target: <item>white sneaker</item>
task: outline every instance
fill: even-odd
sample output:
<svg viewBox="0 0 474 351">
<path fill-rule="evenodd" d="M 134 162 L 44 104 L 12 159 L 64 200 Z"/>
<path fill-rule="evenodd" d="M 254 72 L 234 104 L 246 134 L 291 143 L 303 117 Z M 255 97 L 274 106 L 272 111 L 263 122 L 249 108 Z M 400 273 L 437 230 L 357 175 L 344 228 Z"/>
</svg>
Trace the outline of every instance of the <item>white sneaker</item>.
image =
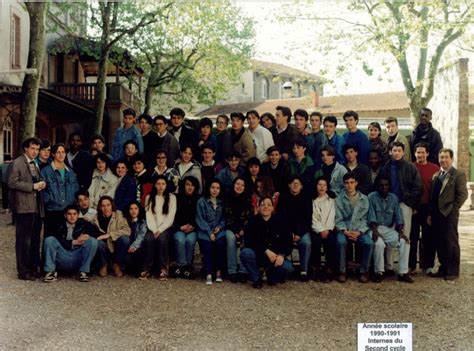
<svg viewBox="0 0 474 351">
<path fill-rule="evenodd" d="M 207 275 L 206 278 L 206 285 L 212 285 L 213 281 L 212 280 L 212 275 Z"/>
<path fill-rule="evenodd" d="M 222 277 L 221 276 L 217 276 L 215 281 L 217 282 L 215 283 L 222 283 L 223 281 Z"/>
</svg>

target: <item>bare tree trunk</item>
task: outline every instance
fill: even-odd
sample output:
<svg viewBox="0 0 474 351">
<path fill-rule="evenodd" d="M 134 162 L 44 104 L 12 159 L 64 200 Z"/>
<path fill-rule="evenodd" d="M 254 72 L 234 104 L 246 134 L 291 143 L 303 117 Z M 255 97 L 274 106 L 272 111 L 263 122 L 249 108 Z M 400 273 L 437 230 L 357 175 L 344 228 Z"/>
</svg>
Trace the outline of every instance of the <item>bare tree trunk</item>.
<svg viewBox="0 0 474 351">
<path fill-rule="evenodd" d="M 96 120 L 95 118 L 94 134 L 101 134 L 102 130 L 103 118 L 105 110 L 106 95 L 106 91 L 107 65 L 109 53 L 109 49 L 107 48 L 101 53 L 101 57 L 99 60 L 99 68 L 96 87 L 97 95 Z"/>
<path fill-rule="evenodd" d="M 153 100 L 154 94 L 154 89 L 156 88 L 149 86 L 151 85 L 147 85 L 145 93 L 145 106 L 144 113 L 146 114 L 150 114 L 150 112 Z"/>
<path fill-rule="evenodd" d="M 29 49 L 27 63 L 27 68 L 34 68 L 38 71 L 36 75 L 26 74 L 22 86 L 22 90 L 20 126 L 20 131 L 19 144 L 26 138 L 34 136 L 35 132 L 36 119 L 38 100 L 39 86 L 41 78 L 44 54 L 45 19 L 47 6 L 47 2 L 24 2 L 28 12 L 30 21 L 29 42 Z"/>
</svg>

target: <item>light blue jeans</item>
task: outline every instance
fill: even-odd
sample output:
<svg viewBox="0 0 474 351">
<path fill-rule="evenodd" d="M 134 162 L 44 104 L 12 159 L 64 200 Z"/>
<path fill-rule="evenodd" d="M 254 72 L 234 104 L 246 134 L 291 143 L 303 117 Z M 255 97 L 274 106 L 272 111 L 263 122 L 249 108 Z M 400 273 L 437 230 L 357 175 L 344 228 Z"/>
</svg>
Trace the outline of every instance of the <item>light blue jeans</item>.
<svg viewBox="0 0 474 351">
<path fill-rule="evenodd" d="M 238 262 L 237 247 L 235 234 L 230 230 L 226 230 L 227 253 L 227 268 L 228 274 L 237 274 Z M 244 266 L 241 263 L 238 272 L 247 274 L 248 273 Z"/>
<path fill-rule="evenodd" d="M 297 244 L 298 244 L 298 248 L 300 260 L 301 270 L 302 272 L 306 272 L 308 271 L 308 267 L 311 254 L 311 250 L 312 246 L 310 234 L 308 233 L 307 233 L 300 237 L 300 239 Z"/>
<path fill-rule="evenodd" d="M 408 264 L 410 248 L 410 244 L 408 243 L 402 238 L 398 240 L 399 236 L 398 232 L 392 228 L 384 226 L 378 226 L 377 228 L 380 235 L 375 243 L 374 254 L 374 269 L 375 273 L 379 273 L 384 272 L 384 252 L 386 247 L 395 248 L 399 248 L 399 274 L 403 275 L 408 273 Z"/>
<path fill-rule="evenodd" d="M 185 233 L 181 231 L 174 232 L 174 237 L 176 257 L 177 262 L 178 266 L 192 265 L 193 261 L 195 246 L 197 239 L 197 233 L 195 232 Z"/>
<path fill-rule="evenodd" d="M 66 250 L 54 236 L 49 236 L 44 241 L 44 257 L 45 261 L 44 268 L 44 272 L 53 272 L 59 270 L 71 272 L 75 271 L 89 273 L 91 263 L 96 253 L 98 244 L 97 240 L 91 237 L 80 246 L 71 250 Z"/>
</svg>

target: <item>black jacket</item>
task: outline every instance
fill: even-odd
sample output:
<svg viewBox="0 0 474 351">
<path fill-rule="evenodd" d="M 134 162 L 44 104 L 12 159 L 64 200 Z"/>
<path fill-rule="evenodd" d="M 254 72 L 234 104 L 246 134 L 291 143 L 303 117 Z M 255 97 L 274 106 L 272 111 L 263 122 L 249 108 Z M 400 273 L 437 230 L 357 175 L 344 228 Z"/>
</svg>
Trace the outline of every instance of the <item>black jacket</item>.
<svg viewBox="0 0 474 351">
<path fill-rule="evenodd" d="M 311 231 L 312 211 L 312 201 L 310 196 L 311 192 L 308 190 L 304 189 L 298 195 L 294 196 L 288 192 L 283 194 L 279 201 L 278 211 L 288 225 L 291 233 L 296 235 L 301 236 Z"/>
<path fill-rule="evenodd" d="M 292 152 L 293 143 L 298 137 L 299 133 L 294 125 L 289 124 L 286 130 L 280 133 L 276 129 L 273 133 L 273 136 L 275 144 L 279 149 L 282 154 L 286 153 L 291 156 Z"/>
<path fill-rule="evenodd" d="M 281 254 L 287 256 L 290 254 L 293 248 L 293 242 L 291 233 L 285 222 L 278 216 L 272 215 L 268 221 L 266 221 L 259 215 L 258 215 L 250 219 L 245 229 L 245 247 L 252 249 L 255 251 L 257 258 L 257 262 L 259 266 L 265 266 L 269 264 L 269 260 L 264 252 L 269 249 L 277 254 Z"/>
<path fill-rule="evenodd" d="M 193 151 L 193 155 L 196 157 L 199 153 L 198 143 L 199 139 L 197 132 L 193 129 L 187 126 L 183 123 L 181 128 L 181 132 L 179 140 L 180 151 L 183 146 L 189 146 L 191 147 Z M 172 128 L 169 132 L 174 136 L 175 132 Z"/>
<path fill-rule="evenodd" d="M 84 150 L 79 150 L 73 161 L 72 166 L 69 162 L 67 155 L 65 162 L 67 166 L 73 170 L 77 177 L 78 184 L 80 189 L 88 189 L 90 185 L 92 180 L 92 176 L 94 169 L 95 165 L 94 164 L 92 155 L 88 152 Z"/>
<path fill-rule="evenodd" d="M 48 234 L 47 232 L 45 236 L 54 236 L 59 242 L 66 250 L 72 250 L 72 241 L 78 238 L 82 234 L 87 234 L 91 236 L 91 237 L 95 237 L 99 236 L 99 232 L 97 228 L 92 224 L 88 222 L 81 218 L 80 217 L 77 221 L 73 230 L 73 240 L 66 240 L 67 236 L 67 225 L 65 219 L 58 229 L 56 233 Z"/>
<path fill-rule="evenodd" d="M 273 179 L 274 186 L 275 190 L 281 193 L 285 192 L 288 188 L 287 182 L 290 176 L 291 170 L 289 164 L 285 160 L 281 159 L 277 167 L 278 168 L 273 169 L 270 162 L 266 162 L 261 165 L 260 176 L 267 176 Z"/>
<path fill-rule="evenodd" d="M 176 231 L 179 231 L 181 226 L 186 224 L 190 224 L 196 228 L 196 214 L 197 202 L 200 196 L 189 196 L 178 192 L 177 197 L 177 210 L 174 221 L 174 226 Z"/>
<path fill-rule="evenodd" d="M 443 148 L 443 145 L 440 134 L 437 130 L 433 128 L 431 122 L 427 128 L 423 130 L 419 124 L 413 131 L 409 141 L 412 154 L 412 161 L 416 161 L 415 154 L 415 147 L 418 143 L 423 142 L 427 143 L 429 146 L 429 150 L 428 161 L 433 163 L 439 165 L 438 154 L 440 149 Z"/>
</svg>

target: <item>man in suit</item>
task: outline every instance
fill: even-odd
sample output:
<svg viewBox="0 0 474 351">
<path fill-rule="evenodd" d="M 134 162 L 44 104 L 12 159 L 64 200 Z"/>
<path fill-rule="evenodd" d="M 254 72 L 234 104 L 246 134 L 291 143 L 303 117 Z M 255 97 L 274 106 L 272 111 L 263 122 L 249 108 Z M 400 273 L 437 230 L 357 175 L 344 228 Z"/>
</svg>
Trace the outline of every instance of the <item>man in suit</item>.
<svg viewBox="0 0 474 351">
<path fill-rule="evenodd" d="M 75 132 L 70 134 L 68 139 L 69 147 L 65 162 L 68 167 L 72 169 L 77 176 L 77 179 L 80 189 L 88 189 L 91 183 L 93 171 L 95 166 L 94 163 L 93 158 L 89 152 L 82 149 L 83 142 L 82 141 L 82 137 L 79 133 Z"/>
<path fill-rule="evenodd" d="M 442 277 L 446 280 L 453 280 L 459 278 L 460 268 L 460 251 L 458 230 L 459 212 L 468 195 L 466 177 L 465 173 L 453 167 L 453 149 L 442 148 L 439 152 L 439 163 L 441 168 L 433 177 L 431 196 L 431 205 L 430 214 L 427 221 L 433 228 L 436 249 L 437 249 L 440 266 L 437 273 L 429 274 L 433 277 Z"/>
<path fill-rule="evenodd" d="M 10 165 L 8 171 L 8 186 L 11 192 L 11 203 L 15 214 L 16 228 L 16 241 L 15 245 L 17 265 L 18 278 L 22 280 L 35 280 L 40 264 L 40 234 L 44 212 L 43 203 L 41 197 L 41 192 L 46 186 L 46 182 L 41 179 L 40 172 L 35 160 L 39 153 L 41 142 L 38 138 L 28 138 L 23 142 L 22 146 L 24 153 L 13 161 Z"/>
</svg>

